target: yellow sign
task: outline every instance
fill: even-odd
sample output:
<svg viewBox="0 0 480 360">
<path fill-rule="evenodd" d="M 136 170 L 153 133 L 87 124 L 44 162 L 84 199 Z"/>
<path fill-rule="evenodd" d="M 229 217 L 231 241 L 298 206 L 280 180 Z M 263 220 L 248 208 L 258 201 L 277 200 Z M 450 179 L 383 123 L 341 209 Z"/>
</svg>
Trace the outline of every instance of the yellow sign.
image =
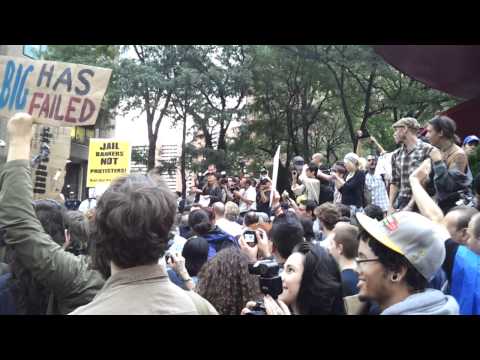
<svg viewBox="0 0 480 360">
<path fill-rule="evenodd" d="M 87 187 L 94 187 L 100 184 L 107 184 L 119 177 L 127 175 L 130 173 L 130 169 L 131 147 L 129 142 L 113 139 L 90 139 L 88 164 L 87 179 Z"/>
</svg>

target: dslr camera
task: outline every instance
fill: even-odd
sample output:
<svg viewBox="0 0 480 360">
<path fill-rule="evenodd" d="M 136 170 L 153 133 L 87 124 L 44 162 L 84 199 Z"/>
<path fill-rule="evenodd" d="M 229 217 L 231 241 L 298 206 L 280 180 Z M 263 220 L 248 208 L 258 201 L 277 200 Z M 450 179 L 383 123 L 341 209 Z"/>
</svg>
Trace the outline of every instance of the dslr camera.
<svg viewBox="0 0 480 360">
<path fill-rule="evenodd" d="M 281 277 L 280 278 L 279 273 L 280 267 L 276 261 L 272 260 L 260 260 L 253 264 L 248 265 L 249 269 L 249 273 L 255 275 L 259 276 L 259 283 L 262 293 L 266 295 L 270 295 L 273 299 L 277 299 L 280 294 L 282 293 L 283 289 Z M 248 315 L 266 315 L 264 304 L 261 302 L 257 302 L 256 306 L 252 310 Z"/>
</svg>

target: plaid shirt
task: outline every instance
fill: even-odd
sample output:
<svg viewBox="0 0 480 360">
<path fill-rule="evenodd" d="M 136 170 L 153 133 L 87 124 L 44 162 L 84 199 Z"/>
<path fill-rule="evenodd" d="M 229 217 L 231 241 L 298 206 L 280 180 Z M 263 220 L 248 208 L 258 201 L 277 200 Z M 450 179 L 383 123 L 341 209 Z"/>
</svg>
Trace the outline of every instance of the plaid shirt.
<svg viewBox="0 0 480 360">
<path fill-rule="evenodd" d="M 384 181 L 380 175 L 373 175 L 367 172 L 365 179 L 365 183 L 371 195 L 371 204 L 378 206 L 385 212 L 388 210 L 389 204 L 389 200 Z"/>
<path fill-rule="evenodd" d="M 417 139 L 417 144 L 412 150 L 408 151 L 404 145 L 393 153 L 392 158 L 392 184 L 396 185 L 399 190 L 397 198 L 393 206 L 398 209 L 407 205 L 411 198 L 412 193 L 409 181 L 409 175 L 413 173 L 429 155 L 433 147 L 433 146 Z"/>
</svg>

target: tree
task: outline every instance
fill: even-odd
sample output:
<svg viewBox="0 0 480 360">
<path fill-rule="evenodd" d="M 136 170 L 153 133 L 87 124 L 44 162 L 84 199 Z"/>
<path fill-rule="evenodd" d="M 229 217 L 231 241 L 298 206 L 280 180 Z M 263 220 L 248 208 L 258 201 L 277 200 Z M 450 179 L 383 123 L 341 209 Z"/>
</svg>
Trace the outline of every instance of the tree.
<svg viewBox="0 0 480 360">
<path fill-rule="evenodd" d="M 293 155 L 303 155 L 306 160 L 310 158 L 312 151 L 319 151 L 313 144 L 320 145 L 313 137 L 318 124 L 323 124 L 329 115 L 325 111 L 334 100 L 329 77 L 325 75 L 317 62 L 303 57 L 281 47 L 259 46 L 251 49 L 254 62 L 252 69 L 253 79 L 253 97 L 250 108 L 250 120 L 245 123 L 245 129 L 238 140 L 242 142 L 255 142 L 247 147 L 262 150 L 272 158 L 279 144 L 287 152 L 287 165 Z"/>
<path fill-rule="evenodd" d="M 126 49 L 133 49 L 136 59 L 127 58 L 122 60 L 119 67 L 121 93 L 123 102 L 121 106 L 125 113 L 133 109 L 141 109 L 146 116 L 149 146 L 148 161 L 147 167 L 149 170 L 155 167 L 156 146 L 159 128 L 162 121 L 169 113 L 169 108 L 174 87 L 174 68 L 178 62 L 178 46 L 170 45 L 166 46 L 160 45 L 134 45 L 130 48 Z"/>
<path fill-rule="evenodd" d="M 186 199 L 186 181 L 187 159 L 187 151 L 188 151 L 186 142 L 187 132 L 187 120 L 193 103 L 198 96 L 198 92 L 196 89 L 196 85 L 200 79 L 197 71 L 188 67 L 185 61 L 192 49 L 191 47 L 183 47 L 182 50 L 183 54 L 181 58 L 184 62 L 179 62 L 174 70 L 175 74 L 175 82 L 174 91 L 172 97 L 172 105 L 176 114 L 174 126 L 181 122 L 182 126 L 182 141 L 181 150 L 180 167 L 182 186 L 182 198 Z"/>
<path fill-rule="evenodd" d="M 193 46 L 187 58 L 185 65 L 196 71 L 199 76 L 195 88 L 200 94 L 192 104 L 190 112 L 198 128 L 203 132 L 207 148 L 214 149 L 213 137 L 218 136 L 216 150 L 227 152 L 227 132 L 233 121 L 238 121 L 246 115 L 245 101 L 251 82 L 251 59 L 244 45 L 226 45 L 224 46 Z"/>
</svg>

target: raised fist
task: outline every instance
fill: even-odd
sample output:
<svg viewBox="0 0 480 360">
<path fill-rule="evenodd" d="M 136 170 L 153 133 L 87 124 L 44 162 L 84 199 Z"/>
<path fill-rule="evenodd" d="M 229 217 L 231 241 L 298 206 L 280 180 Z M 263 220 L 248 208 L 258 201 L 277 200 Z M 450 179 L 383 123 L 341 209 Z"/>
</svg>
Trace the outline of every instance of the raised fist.
<svg viewBox="0 0 480 360">
<path fill-rule="evenodd" d="M 27 113 L 17 113 L 9 120 L 7 125 L 7 129 L 9 136 L 10 142 L 17 142 L 21 141 L 30 143 L 33 135 L 32 128 L 33 130 L 33 120 L 32 116 Z"/>
</svg>

